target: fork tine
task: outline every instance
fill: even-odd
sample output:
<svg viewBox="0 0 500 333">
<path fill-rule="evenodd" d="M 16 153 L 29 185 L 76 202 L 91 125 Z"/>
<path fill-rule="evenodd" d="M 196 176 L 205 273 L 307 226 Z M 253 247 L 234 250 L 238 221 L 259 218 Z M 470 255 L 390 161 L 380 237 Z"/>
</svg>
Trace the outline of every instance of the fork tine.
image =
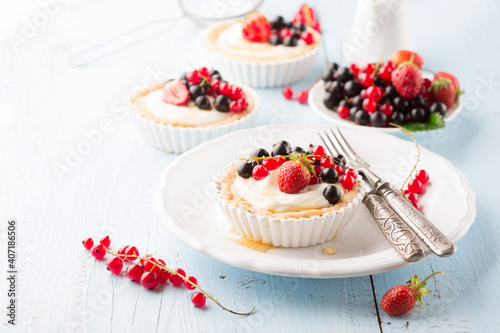
<svg viewBox="0 0 500 333">
<path fill-rule="evenodd" d="M 360 161 L 360 158 L 357 157 L 357 155 L 353 149 L 343 135 L 338 126 L 337 128 L 336 128 L 340 136 L 340 140 L 342 141 L 343 145 L 347 151 L 351 152 L 350 153 L 353 157 L 353 159 Z"/>
<path fill-rule="evenodd" d="M 333 130 L 334 129 L 330 129 L 331 133 L 336 144 L 335 145 L 336 147 L 340 152 L 342 154 L 347 158 L 354 161 L 357 161 L 354 155 L 353 155 L 346 149 L 345 148 Z"/>
<path fill-rule="evenodd" d="M 318 134 L 320 137 L 325 146 L 331 155 L 333 156 L 338 154 L 338 152 L 334 146 L 332 142 L 330 146 L 319 132 Z M 331 142 L 330 138 L 329 138 L 327 133 L 325 131 L 325 135 L 330 141 Z"/>
</svg>

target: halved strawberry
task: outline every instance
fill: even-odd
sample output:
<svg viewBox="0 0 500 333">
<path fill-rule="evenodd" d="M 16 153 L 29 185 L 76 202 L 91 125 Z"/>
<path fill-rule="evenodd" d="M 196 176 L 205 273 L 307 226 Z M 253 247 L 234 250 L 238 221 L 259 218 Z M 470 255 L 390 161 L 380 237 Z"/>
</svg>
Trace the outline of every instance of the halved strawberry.
<svg viewBox="0 0 500 333">
<path fill-rule="evenodd" d="M 411 59 L 412 55 L 414 56 L 413 61 L 414 64 L 418 66 L 418 68 L 422 68 L 424 61 L 424 59 L 418 54 L 414 52 L 407 50 L 396 50 L 392 55 L 390 59 L 390 61 L 391 61 L 396 64 L 396 66 Z"/>
<path fill-rule="evenodd" d="M 182 81 L 178 80 L 173 80 L 167 83 L 163 86 L 162 98 L 164 102 L 175 105 L 182 105 L 186 104 L 189 98 L 189 92 L 186 86 Z"/>
<path fill-rule="evenodd" d="M 242 24 L 242 28 L 243 37 L 248 40 L 252 42 L 267 42 L 271 35 L 271 28 L 269 22 L 264 15 L 258 12 L 252 12 L 243 19 Z"/>
</svg>

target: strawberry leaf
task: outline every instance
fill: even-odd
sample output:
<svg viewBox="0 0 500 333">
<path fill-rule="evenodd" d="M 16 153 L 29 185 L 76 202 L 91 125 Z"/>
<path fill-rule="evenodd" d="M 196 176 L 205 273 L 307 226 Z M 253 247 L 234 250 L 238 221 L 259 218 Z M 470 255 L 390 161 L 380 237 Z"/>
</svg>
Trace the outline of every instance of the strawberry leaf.
<svg viewBox="0 0 500 333">
<path fill-rule="evenodd" d="M 424 131 L 436 129 L 443 128 L 445 125 L 444 121 L 442 117 L 439 113 L 435 113 L 431 114 L 428 122 L 427 123 L 423 123 L 411 122 L 404 125 L 403 127 L 409 131 L 414 132 L 420 131 Z"/>
</svg>

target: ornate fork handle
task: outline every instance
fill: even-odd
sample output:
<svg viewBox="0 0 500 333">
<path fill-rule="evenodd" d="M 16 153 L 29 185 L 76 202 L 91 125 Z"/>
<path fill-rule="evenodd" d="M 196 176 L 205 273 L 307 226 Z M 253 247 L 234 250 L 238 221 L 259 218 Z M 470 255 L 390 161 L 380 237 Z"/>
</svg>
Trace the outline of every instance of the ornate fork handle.
<svg viewBox="0 0 500 333">
<path fill-rule="evenodd" d="M 363 202 L 366 206 L 387 240 L 393 248 L 401 254 L 406 261 L 413 262 L 421 260 L 424 256 L 424 251 L 417 239 L 416 235 L 392 209 L 387 204 L 383 199 L 372 191 L 366 194 Z"/>
<path fill-rule="evenodd" d="M 392 188 L 389 183 L 384 183 L 377 186 L 376 193 L 383 197 L 389 205 L 423 241 L 433 252 L 439 256 L 444 257 L 449 256 L 456 252 L 456 246 L 450 241 L 419 211 L 412 205 L 399 193 Z"/>
</svg>

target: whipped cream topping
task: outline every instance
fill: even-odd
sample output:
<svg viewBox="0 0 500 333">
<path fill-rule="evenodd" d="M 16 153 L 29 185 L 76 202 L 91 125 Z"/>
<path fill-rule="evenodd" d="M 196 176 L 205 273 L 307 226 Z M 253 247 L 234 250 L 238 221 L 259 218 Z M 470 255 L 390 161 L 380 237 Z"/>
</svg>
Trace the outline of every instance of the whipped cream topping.
<svg viewBox="0 0 500 333">
<path fill-rule="evenodd" d="M 297 41 L 297 46 L 289 47 L 282 45 L 272 45 L 266 42 L 250 42 L 243 37 L 242 30 L 242 24 L 238 22 L 233 24 L 219 34 L 216 44 L 218 48 L 227 53 L 237 56 L 250 56 L 256 59 L 276 58 L 289 57 L 302 52 L 308 45 L 302 40 Z"/>
<path fill-rule="evenodd" d="M 320 209 L 330 206 L 329 202 L 324 198 L 323 193 L 324 189 L 333 184 L 323 183 L 307 186 L 302 192 L 294 194 L 288 194 L 280 191 L 278 183 L 278 169 L 270 171 L 267 177 L 261 180 L 256 180 L 251 177 L 247 179 L 237 176 L 231 187 L 231 190 L 235 196 L 245 200 L 254 208 L 259 209 L 268 210 L 275 213 L 289 212 L 293 212 L 310 209 Z M 346 193 L 340 184 L 335 184 L 341 189 L 342 193 Z"/>
<path fill-rule="evenodd" d="M 191 101 L 184 105 L 178 106 L 164 102 L 162 98 L 162 88 L 149 93 L 138 101 L 139 107 L 153 115 L 157 118 L 166 122 L 187 125 L 202 125 L 222 121 L 230 117 L 232 113 L 228 112 L 220 112 L 213 108 L 210 110 L 202 110 L 195 106 L 194 102 Z M 210 96 L 211 102 L 213 105 L 213 100 Z"/>
</svg>

